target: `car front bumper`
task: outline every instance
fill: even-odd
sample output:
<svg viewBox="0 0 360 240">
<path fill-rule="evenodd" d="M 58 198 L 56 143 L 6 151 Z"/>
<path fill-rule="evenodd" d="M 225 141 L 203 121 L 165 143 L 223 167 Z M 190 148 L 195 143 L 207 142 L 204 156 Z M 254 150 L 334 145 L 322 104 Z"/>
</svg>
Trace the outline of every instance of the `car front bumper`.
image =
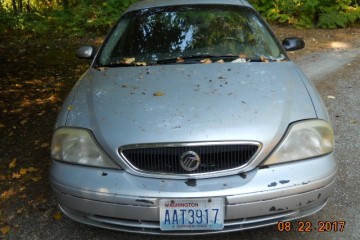
<svg viewBox="0 0 360 240">
<path fill-rule="evenodd" d="M 55 161 L 52 162 L 50 177 L 51 184 L 62 211 L 69 217 L 79 222 L 91 225 L 110 229 L 140 233 L 177 235 L 214 233 L 235 231 L 265 226 L 275 224 L 279 221 L 286 221 L 310 215 L 322 209 L 333 192 L 335 185 L 337 173 L 337 165 L 332 153 L 331 154 L 317 158 L 272 166 L 265 168 L 255 169 L 248 173 L 223 177 L 204 179 L 171 179 L 147 178 L 132 175 L 124 171 L 94 168 L 68 164 Z M 217 231 L 160 231 L 159 203 L 160 199 L 183 199 L 204 198 L 223 197 L 225 205 L 224 229 Z"/>
</svg>

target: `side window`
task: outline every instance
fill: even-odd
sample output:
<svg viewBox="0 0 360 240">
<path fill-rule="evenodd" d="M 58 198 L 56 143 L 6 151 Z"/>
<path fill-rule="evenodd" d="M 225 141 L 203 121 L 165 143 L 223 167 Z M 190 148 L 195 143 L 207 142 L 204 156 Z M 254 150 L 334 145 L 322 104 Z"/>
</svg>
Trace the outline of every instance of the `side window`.
<svg viewBox="0 0 360 240">
<path fill-rule="evenodd" d="M 114 31 L 112 35 L 108 40 L 102 52 L 99 60 L 102 65 L 106 65 L 110 64 L 114 62 L 112 59 L 114 49 L 117 47 L 119 39 L 120 39 L 123 34 L 129 23 L 129 20 L 125 19 L 123 20 L 122 20 Z"/>
<path fill-rule="evenodd" d="M 254 14 L 251 18 L 251 20 L 249 25 L 250 27 L 252 32 L 249 36 L 254 44 L 256 44 L 257 52 L 256 54 L 258 55 L 273 56 L 277 57 L 280 55 L 280 51 L 276 43 L 273 38 L 264 26 L 260 21 Z"/>
</svg>

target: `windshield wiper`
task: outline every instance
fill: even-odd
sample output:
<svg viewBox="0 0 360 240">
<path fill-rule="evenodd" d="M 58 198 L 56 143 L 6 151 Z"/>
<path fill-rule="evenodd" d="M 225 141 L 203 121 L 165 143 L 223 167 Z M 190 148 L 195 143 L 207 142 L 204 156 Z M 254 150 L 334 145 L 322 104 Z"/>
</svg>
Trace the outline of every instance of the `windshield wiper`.
<svg viewBox="0 0 360 240">
<path fill-rule="evenodd" d="M 157 64 L 172 64 L 174 63 L 183 64 L 200 63 L 198 62 L 205 59 L 209 59 L 214 62 L 221 60 L 228 61 L 226 62 L 231 61 L 236 59 L 240 57 L 236 56 L 230 55 L 219 55 L 201 54 L 194 54 L 196 55 L 177 57 L 178 58 L 173 58 L 157 60 L 156 63 Z"/>
<path fill-rule="evenodd" d="M 178 57 L 176 58 L 163 59 L 157 60 L 153 62 L 149 62 L 145 63 L 147 67 L 148 66 L 158 65 L 165 64 L 194 64 L 203 63 L 207 60 L 210 60 L 210 62 L 231 62 L 237 63 L 250 62 L 271 62 L 278 61 L 284 59 L 277 59 L 262 57 L 251 58 L 247 58 L 239 56 L 231 55 L 222 55 L 200 54 L 194 54 L 196 55 Z M 136 62 L 127 63 L 123 62 L 115 62 L 117 63 L 112 63 L 108 65 L 100 66 L 103 67 L 121 67 L 140 66 L 144 66 L 142 61 L 138 63 Z"/>
<path fill-rule="evenodd" d="M 230 55 L 220 55 L 202 54 L 197 54 L 190 56 L 188 56 L 180 57 L 185 60 L 194 59 L 205 59 L 207 58 L 213 60 L 222 60 L 220 59 L 227 60 L 233 60 L 239 58 L 238 56 Z"/>
<path fill-rule="evenodd" d="M 140 66 L 144 66 L 153 65 L 151 62 L 150 64 L 143 62 L 133 62 L 129 63 L 121 62 L 117 62 L 115 63 L 111 63 L 107 65 L 102 65 L 97 67 L 113 68 L 114 67 L 127 67 Z"/>
<path fill-rule="evenodd" d="M 126 63 L 113 63 L 105 66 L 107 67 L 111 67 L 109 68 L 114 67 L 124 67 L 135 66 L 135 64 L 131 63 L 130 64 Z"/>
<path fill-rule="evenodd" d="M 195 55 L 179 57 L 177 58 L 164 59 L 156 61 L 156 64 L 175 64 L 173 63 L 181 64 L 198 63 L 204 60 L 209 59 L 213 62 L 221 61 L 228 62 L 240 63 L 245 62 L 272 62 L 284 60 L 284 58 L 275 59 L 273 58 L 261 57 L 249 58 L 240 56 L 232 55 L 221 55 L 201 54 L 195 54 Z"/>
</svg>

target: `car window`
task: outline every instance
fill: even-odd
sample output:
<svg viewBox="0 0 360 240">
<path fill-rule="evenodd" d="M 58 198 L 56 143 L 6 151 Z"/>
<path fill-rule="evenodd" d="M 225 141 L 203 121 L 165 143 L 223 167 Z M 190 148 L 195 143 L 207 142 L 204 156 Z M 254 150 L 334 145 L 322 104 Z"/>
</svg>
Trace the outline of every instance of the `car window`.
<svg viewBox="0 0 360 240">
<path fill-rule="evenodd" d="M 100 54 L 100 65 L 113 65 L 123 63 L 141 62 L 147 64 L 156 63 L 168 59 L 185 58 L 191 56 L 203 56 L 207 55 L 216 56 L 242 56 L 249 59 L 256 59 L 263 57 L 274 59 L 283 58 L 283 53 L 273 36 L 264 25 L 257 15 L 252 9 L 244 7 L 228 6 L 201 6 L 194 6 L 168 7 L 148 9 L 127 13 L 119 22 Z"/>
</svg>

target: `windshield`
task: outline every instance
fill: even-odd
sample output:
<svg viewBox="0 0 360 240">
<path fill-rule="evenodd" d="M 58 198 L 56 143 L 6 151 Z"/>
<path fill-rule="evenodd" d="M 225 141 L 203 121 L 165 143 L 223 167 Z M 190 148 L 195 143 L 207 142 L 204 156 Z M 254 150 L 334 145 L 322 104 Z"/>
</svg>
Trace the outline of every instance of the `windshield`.
<svg viewBox="0 0 360 240">
<path fill-rule="evenodd" d="M 251 9 L 243 7 L 217 5 L 212 6 L 199 5 L 201 6 L 181 6 L 154 8 L 131 12 L 123 16 L 107 41 L 100 54 L 98 61 L 102 66 L 129 65 L 140 65 L 161 64 L 174 62 L 185 62 L 184 59 L 200 62 L 205 60 L 200 58 L 213 57 L 217 61 L 233 60 L 240 58 L 248 60 L 264 59 L 275 60 L 284 60 L 285 55 L 272 35 L 264 25 L 255 12 Z"/>
</svg>

